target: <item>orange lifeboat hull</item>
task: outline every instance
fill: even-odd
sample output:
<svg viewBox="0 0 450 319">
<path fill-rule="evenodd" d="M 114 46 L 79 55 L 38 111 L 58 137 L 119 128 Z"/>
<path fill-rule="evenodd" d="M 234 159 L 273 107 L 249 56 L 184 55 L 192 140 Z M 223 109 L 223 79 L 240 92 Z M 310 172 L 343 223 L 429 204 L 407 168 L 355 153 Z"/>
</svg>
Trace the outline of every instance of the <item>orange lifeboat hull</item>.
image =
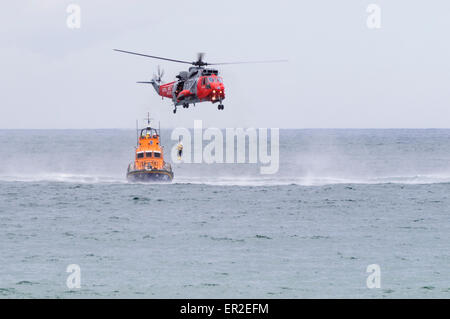
<svg viewBox="0 0 450 319">
<path fill-rule="evenodd" d="M 127 180 L 131 182 L 172 182 L 173 178 L 174 175 L 172 171 L 154 169 L 152 170 L 132 170 L 127 172 Z"/>
</svg>

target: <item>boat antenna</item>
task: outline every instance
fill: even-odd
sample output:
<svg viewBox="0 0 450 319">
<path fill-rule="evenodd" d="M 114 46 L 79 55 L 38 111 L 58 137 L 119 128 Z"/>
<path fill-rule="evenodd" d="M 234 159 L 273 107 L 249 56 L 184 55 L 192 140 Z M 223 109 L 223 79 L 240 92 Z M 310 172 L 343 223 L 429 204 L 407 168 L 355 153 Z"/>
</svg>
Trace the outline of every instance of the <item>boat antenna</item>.
<svg viewBox="0 0 450 319">
<path fill-rule="evenodd" d="M 150 127 L 151 120 L 153 120 L 153 118 L 150 118 L 150 114 L 148 111 L 147 115 L 147 119 L 146 117 L 145 119 L 147 123 L 147 127 Z"/>
</svg>

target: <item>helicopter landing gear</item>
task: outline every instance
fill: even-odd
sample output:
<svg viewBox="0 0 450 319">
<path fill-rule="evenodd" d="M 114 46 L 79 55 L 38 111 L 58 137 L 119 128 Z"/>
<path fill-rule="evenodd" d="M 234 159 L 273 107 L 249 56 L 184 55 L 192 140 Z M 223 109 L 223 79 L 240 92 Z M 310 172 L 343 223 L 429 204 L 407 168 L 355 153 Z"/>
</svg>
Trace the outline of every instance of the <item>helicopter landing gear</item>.
<svg viewBox="0 0 450 319">
<path fill-rule="evenodd" d="M 189 108 L 189 104 L 188 103 L 184 103 L 186 104 L 183 104 L 183 108 Z"/>
<path fill-rule="evenodd" d="M 176 114 L 177 108 L 175 107 L 173 111 L 174 114 Z"/>
<path fill-rule="evenodd" d="M 218 110 L 223 110 L 224 109 L 224 105 L 223 104 L 219 104 L 218 106 Z"/>
</svg>

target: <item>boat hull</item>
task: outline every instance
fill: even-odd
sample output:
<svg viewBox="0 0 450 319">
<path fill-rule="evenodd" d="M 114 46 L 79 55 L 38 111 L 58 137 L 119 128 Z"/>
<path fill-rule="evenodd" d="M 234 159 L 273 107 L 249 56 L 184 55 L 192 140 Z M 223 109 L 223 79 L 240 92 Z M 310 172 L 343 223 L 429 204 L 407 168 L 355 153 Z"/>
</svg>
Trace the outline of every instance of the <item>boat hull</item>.
<svg viewBox="0 0 450 319">
<path fill-rule="evenodd" d="M 127 173 L 127 180 L 131 182 L 171 182 L 173 179 L 173 172 L 164 170 L 137 170 L 135 171 L 131 171 Z"/>
</svg>

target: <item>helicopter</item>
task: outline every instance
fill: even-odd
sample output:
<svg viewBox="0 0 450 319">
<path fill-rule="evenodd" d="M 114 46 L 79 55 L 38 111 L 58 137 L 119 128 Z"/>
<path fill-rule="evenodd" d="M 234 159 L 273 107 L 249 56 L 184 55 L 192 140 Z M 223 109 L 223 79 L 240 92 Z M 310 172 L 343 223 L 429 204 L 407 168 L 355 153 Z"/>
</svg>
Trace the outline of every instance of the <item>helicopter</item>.
<svg viewBox="0 0 450 319">
<path fill-rule="evenodd" d="M 219 70 L 205 67 L 211 65 L 222 65 L 237 64 L 287 62 L 284 60 L 251 61 L 239 62 L 208 63 L 203 60 L 205 53 L 198 53 L 196 61 L 192 62 L 173 59 L 117 49 L 113 49 L 115 51 L 140 56 L 180 63 L 193 65 L 186 71 L 182 71 L 176 76 L 177 80 L 167 83 L 162 83 L 162 77 L 165 73 L 158 65 L 157 74 L 154 74 L 151 81 L 139 81 L 136 83 L 151 84 L 155 90 L 163 99 L 168 98 L 172 100 L 174 108 L 173 113 L 177 113 L 177 107 L 181 105 L 185 108 L 189 108 L 189 105 L 202 102 L 218 103 L 218 110 L 223 110 L 224 106 L 222 102 L 225 98 L 225 88 L 222 77 L 219 74 Z"/>
</svg>

